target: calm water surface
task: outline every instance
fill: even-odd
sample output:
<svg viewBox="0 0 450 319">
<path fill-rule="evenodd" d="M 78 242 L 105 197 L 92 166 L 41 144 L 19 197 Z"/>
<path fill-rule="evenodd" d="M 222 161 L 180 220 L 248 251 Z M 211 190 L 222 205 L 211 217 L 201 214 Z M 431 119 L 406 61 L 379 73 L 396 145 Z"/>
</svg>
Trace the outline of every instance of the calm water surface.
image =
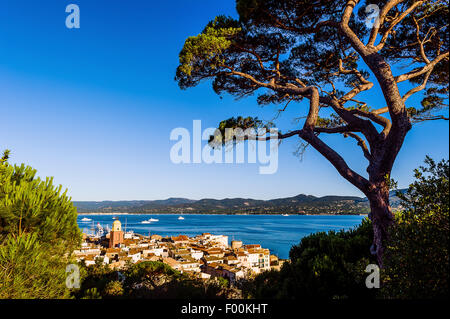
<svg viewBox="0 0 450 319">
<path fill-rule="evenodd" d="M 143 215 L 128 214 L 114 216 L 122 222 L 122 227 L 143 235 L 156 234 L 163 236 L 170 236 L 182 234 L 192 236 L 204 233 L 221 234 L 229 236 L 229 240 L 240 240 L 247 244 L 261 244 L 262 247 L 270 249 L 271 253 L 275 254 L 282 258 L 288 258 L 291 246 L 299 243 L 300 239 L 312 233 L 323 231 L 349 229 L 360 224 L 364 216 L 354 215 L 337 216 L 315 215 L 292 215 L 288 216 L 266 215 L 183 215 L 184 220 L 178 220 L 179 215 Z M 83 231 L 89 232 L 93 225 L 100 223 L 104 228 L 107 224 L 111 229 L 114 215 L 80 215 L 78 217 L 78 224 Z M 160 220 L 149 224 L 144 224 L 140 222 L 153 218 Z M 85 223 L 80 220 L 85 217 L 93 220 Z"/>
</svg>

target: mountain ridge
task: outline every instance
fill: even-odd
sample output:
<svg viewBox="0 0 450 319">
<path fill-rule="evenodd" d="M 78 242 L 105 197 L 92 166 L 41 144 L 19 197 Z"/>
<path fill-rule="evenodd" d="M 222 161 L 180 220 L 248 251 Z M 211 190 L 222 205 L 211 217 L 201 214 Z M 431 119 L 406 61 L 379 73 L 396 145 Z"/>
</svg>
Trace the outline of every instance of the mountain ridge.
<svg viewBox="0 0 450 319">
<path fill-rule="evenodd" d="M 312 195 L 300 194 L 291 197 L 262 200 L 247 198 L 231 198 L 217 199 L 207 198 L 196 200 L 185 198 L 173 197 L 163 200 L 142 200 L 120 201 L 74 201 L 74 205 L 76 206 L 79 213 L 157 213 L 180 214 L 198 213 L 203 214 L 305 214 L 361 214 L 369 212 L 369 204 L 367 198 L 355 196 L 328 195 L 319 197 Z M 399 207 L 399 199 L 393 194 L 391 200 L 394 208 Z M 403 193 L 406 190 L 398 190 Z"/>
</svg>

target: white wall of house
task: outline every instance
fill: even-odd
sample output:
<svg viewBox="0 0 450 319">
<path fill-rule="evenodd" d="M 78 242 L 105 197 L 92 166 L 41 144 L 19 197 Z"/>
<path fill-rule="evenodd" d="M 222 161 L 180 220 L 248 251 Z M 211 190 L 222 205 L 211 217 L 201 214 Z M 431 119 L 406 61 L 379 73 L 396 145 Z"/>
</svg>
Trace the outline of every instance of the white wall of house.
<svg viewBox="0 0 450 319">
<path fill-rule="evenodd" d="M 108 256 L 104 255 L 97 255 L 96 257 L 95 255 L 95 260 L 102 260 L 102 263 L 105 265 L 109 264 L 110 259 L 109 258 Z"/>
<path fill-rule="evenodd" d="M 204 255 L 203 252 L 199 251 L 195 251 L 191 252 L 192 259 L 193 258 L 197 260 L 201 259 L 203 256 Z"/>
<path fill-rule="evenodd" d="M 228 236 L 220 235 L 211 235 L 210 237 L 210 241 L 213 241 L 218 243 L 222 246 L 224 247 L 228 247 Z"/>
<path fill-rule="evenodd" d="M 166 248 L 150 248 L 152 249 L 147 249 L 143 250 L 144 257 L 145 256 L 149 255 L 147 254 L 152 254 L 152 253 L 156 255 L 156 256 L 160 256 L 166 258 L 168 257 L 168 252 L 164 252 L 164 249 Z"/>
<path fill-rule="evenodd" d="M 132 254 L 131 254 L 127 256 L 131 258 L 133 263 L 135 263 L 141 259 L 141 253 L 139 252 L 140 253 Z"/>
<path fill-rule="evenodd" d="M 86 266 L 90 266 L 95 264 L 95 261 L 93 260 L 85 260 L 85 264 Z"/>
</svg>

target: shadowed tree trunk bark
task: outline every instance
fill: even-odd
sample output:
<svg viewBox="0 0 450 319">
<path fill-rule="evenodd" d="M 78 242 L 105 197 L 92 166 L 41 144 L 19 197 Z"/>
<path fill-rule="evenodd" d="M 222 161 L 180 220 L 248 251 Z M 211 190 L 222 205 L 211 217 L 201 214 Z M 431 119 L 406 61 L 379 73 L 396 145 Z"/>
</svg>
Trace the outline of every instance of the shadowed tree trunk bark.
<svg viewBox="0 0 450 319">
<path fill-rule="evenodd" d="M 370 205 L 371 212 L 369 215 L 373 225 L 374 236 L 373 243 L 371 247 L 371 253 L 376 255 L 379 266 L 383 268 L 383 255 L 386 242 L 388 239 L 388 229 L 394 223 L 393 214 L 389 202 L 389 187 L 385 182 L 381 182 L 378 186 L 368 194 L 368 198 Z"/>
</svg>

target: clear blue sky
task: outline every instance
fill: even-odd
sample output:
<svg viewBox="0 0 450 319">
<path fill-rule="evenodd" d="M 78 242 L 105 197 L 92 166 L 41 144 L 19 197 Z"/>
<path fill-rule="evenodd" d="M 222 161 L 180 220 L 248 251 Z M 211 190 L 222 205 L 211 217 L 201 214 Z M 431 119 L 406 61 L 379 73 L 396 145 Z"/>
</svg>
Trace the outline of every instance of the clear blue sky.
<svg viewBox="0 0 450 319">
<path fill-rule="evenodd" d="M 177 127 L 191 128 L 193 119 L 201 119 L 204 126 L 216 126 L 221 120 L 238 115 L 255 115 L 270 121 L 278 106 L 258 107 L 254 97 L 235 102 L 232 97 L 218 98 L 207 83 L 191 90 L 181 91 L 174 80 L 180 50 L 186 37 L 198 34 L 209 20 L 219 14 L 235 15 L 234 0 L 213 1 L 207 0 L 146 1 L 142 0 L 53 0 L 28 1 L 20 0 L 0 0 L 0 149 L 12 149 L 11 162 L 28 164 L 37 169 L 40 176 L 54 176 L 55 182 L 68 188 L 73 200 L 108 200 L 161 199 L 169 197 L 207 198 L 246 197 L 265 199 L 295 195 L 302 193 L 317 195 L 361 195 L 356 189 L 341 178 L 331 165 L 314 150 L 309 148 L 302 162 L 293 155 L 297 144 L 294 140 L 281 144 L 278 173 L 271 175 L 259 175 L 257 164 L 175 165 L 170 161 L 169 152 L 173 144 L 169 139 L 170 130 Z M 448 122 L 438 122 L 418 124 L 410 133 L 395 165 L 393 176 L 403 188 L 412 181 L 412 170 L 421 164 L 427 154 L 437 159 L 448 158 Z M 366 163 L 353 141 L 337 137 L 326 137 L 327 142 L 341 152 L 353 168 L 364 174 Z M 71 3 L 79 4 L 81 12 L 81 29 L 71 31 L 65 27 L 65 6 Z M 306 114 L 306 105 L 296 105 L 288 110 L 277 123 L 284 131 L 295 127 L 292 118 Z M 371 91 L 370 98 L 374 105 L 384 106 L 379 93 Z M 418 102 L 417 97 L 408 103 Z"/>
</svg>

